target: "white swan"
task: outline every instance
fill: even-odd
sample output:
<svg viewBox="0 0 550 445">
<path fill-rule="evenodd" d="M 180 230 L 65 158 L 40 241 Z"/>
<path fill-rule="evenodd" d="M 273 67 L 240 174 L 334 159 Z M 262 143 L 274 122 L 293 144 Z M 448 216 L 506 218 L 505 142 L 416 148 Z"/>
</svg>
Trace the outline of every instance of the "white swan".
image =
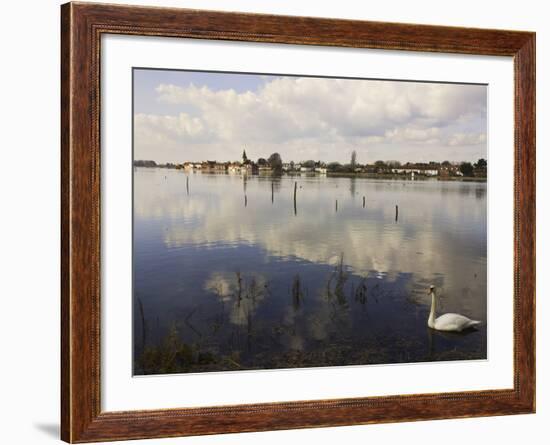
<svg viewBox="0 0 550 445">
<path fill-rule="evenodd" d="M 460 314 L 448 313 L 435 318 L 436 302 L 435 288 L 432 284 L 430 287 L 430 292 L 432 300 L 431 304 L 431 308 L 428 320 L 428 326 L 434 330 L 443 331 L 449 331 L 460 332 L 464 330 L 476 326 L 482 323 L 480 321 L 472 320 Z"/>
</svg>

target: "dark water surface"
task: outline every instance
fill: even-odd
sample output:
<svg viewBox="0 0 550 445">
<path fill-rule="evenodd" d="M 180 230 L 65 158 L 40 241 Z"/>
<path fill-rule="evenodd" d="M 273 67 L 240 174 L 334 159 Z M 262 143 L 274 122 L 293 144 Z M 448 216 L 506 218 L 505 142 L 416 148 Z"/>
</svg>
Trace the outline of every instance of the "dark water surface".
<svg viewBox="0 0 550 445">
<path fill-rule="evenodd" d="M 426 324 L 430 308 L 429 285 L 434 283 L 441 298 L 437 313 L 458 312 L 475 319 L 486 321 L 486 184 L 477 182 L 403 181 L 317 176 L 273 177 L 191 173 L 172 169 L 134 168 L 134 373 L 141 374 L 409 362 L 486 358 L 486 327 L 464 334 L 446 334 L 431 331 Z M 296 206 L 293 197 L 297 181 Z"/>
</svg>

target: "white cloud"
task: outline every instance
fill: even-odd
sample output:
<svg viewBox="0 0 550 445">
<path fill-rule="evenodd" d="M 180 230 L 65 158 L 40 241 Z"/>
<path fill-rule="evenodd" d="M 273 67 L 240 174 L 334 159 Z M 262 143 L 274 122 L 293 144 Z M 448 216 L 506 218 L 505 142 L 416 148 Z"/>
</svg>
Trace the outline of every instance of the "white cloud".
<svg viewBox="0 0 550 445">
<path fill-rule="evenodd" d="M 156 115 L 140 113 L 135 116 L 136 153 L 150 154 L 146 158 L 156 159 L 156 150 L 171 151 L 173 156 L 180 151 L 177 161 L 190 157 L 181 151 L 204 154 L 201 158 L 221 158 L 229 145 L 241 146 L 248 143 L 256 147 L 286 153 L 284 157 L 297 159 L 310 153 L 316 157 L 330 150 L 344 152 L 347 160 L 349 149 L 365 150 L 373 145 L 391 147 L 422 144 L 458 147 L 476 145 L 485 150 L 486 87 L 481 86 L 445 84 L 286 77 L 281 77 L 266 83 L 255 92 L 248 91 L 240 93 L 232 89 L 215 91 L 205 86 L 161 84 L 156 88 L 158 103 L 182 106 L 185 110 L 177 115 Z M 399 154 L 393 153 L 386 158 L 398 158 Z M 236 157 L 225 155 L 225 160 Z M 260 152 L 258 157 L 269 153 Z"/>
<path fill-rule="evenodd" d="M 181 113 L 176 116 L 165 115 L 163 116 L 146 114 L 140 113 L 135 115 L 135 125 L 137 130 L 142 132 L 146 135 L 148 132 L 153 133 L 159 133 L 169 138 L 174 137 L 188 138 L 190 140 L 204 140 L 210 131 L 206 128 L 205 123 L 201 118 L 192 117 L 185 113 Z"/>
<path fill-rule="evenodd" d="M 486 143 L 486 133 L 469 133 L 471 134 L 463 133 L 455 133 L 449 138 L 448 145 L 452 146 L 456 146 L 473 145 L 482 144 Z"/>
<path fill-rule="evenodd" d="M 399 127 L 386 131 L 385 136 L 386 140 L 394 142 L 401 142 L 406 141 L 415 143 L 417 142 L 434 144 L 441 141 L 441 130 L 437 127 L 422 128 L 409 126 L 407 127 Z"/>
</svg>

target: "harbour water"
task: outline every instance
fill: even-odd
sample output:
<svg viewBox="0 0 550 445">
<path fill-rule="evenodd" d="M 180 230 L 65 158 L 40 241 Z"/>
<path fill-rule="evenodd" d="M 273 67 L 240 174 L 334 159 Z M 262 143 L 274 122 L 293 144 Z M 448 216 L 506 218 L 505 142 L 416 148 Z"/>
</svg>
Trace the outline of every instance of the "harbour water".
<svg viewBox="0 0 550 445">
<path fill-rule="evenodd" d="M 134 168 L 133 286 L 134 296 L 134 374 L 145 374 L 402 363 L 486 358 L 486 287 L 487 217 L 486 182 L 422 180 L 390 180 L 314 175 L 272 177 L 268 175 L 210 174 L 163 168 Z M 459 334 L 434 332 L 426 326 L 431 301 L 427 291 L 432 283 L 437 288 L 438 313 L 457 312 L 484 322 L 478 330 Z"/>
</svg>

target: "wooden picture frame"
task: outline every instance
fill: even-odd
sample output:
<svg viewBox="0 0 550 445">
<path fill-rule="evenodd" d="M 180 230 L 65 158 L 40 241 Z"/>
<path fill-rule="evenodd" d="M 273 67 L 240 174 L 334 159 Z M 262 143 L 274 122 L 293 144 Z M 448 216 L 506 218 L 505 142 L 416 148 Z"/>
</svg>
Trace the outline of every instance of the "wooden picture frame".
<svg viewBox="0 0 550 445">
<path fill-rule="evenodd" d="M 61 314 L 61 437 L 68 442 L 86 442 L 329 426 L 530 413 L 535 412 L 535 34 L 528 32 L 476 29 L 313 18 L 82 3 L 69 3 L 61 6 L 61 203 Z M 514 307 L 514 389 L 273 403 L 216 407 L 102 413 L 100 401 L 100 304 L 100 111 L 100 39 L 103 34 L 117 34 L 311 45 L 506 56 L 513 56 L 515 75 Z"/>
</svg>

